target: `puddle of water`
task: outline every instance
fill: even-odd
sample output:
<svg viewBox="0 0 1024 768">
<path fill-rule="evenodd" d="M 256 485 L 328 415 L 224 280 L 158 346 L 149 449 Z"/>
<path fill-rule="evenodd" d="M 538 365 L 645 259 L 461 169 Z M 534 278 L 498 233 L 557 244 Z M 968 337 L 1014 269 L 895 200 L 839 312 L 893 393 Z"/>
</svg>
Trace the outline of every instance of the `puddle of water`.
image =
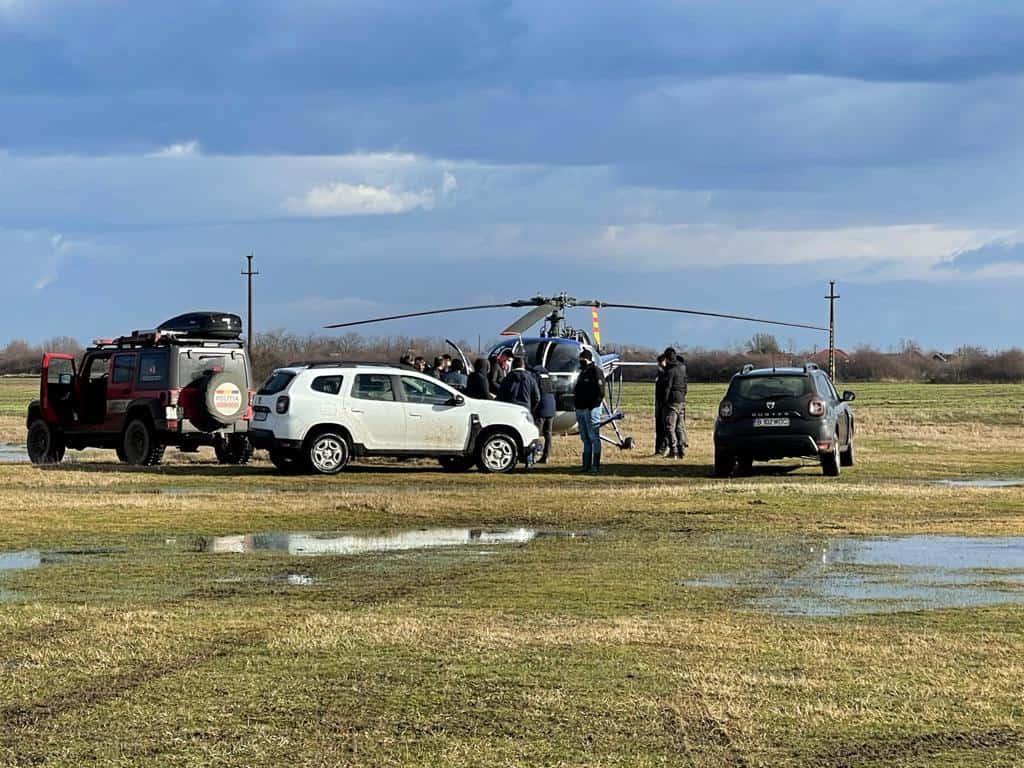
<svg viewBox="0 0 1024 768">
<path fill-rule="evenodd" d="M 803 547 L 805 562 L 793 575 L 780 577 L 769 574 L 714 574 L 697 581 L 686 582 L 685 586 L 698 587 L 751 589 L 768 593 L 753 602 L 767 611 L 789 615 L 824 616 L 974 607 L 1024 602 L 1024 537 L 911 536 L 894 538 L 838 539 L 822 547 Z"/>
<path fill-rule="evenodd" d="M 0 464 L 9 463 L 28 463 L 30 460 L 28 455 L 26 446 L 2 443 L 0 443 Z"/>
<path fill-rule="evenodd" d="M 198 551 L 212 553 L 247 553 L 263 551 L 279 552 L 300 556 L 333 555 L 347 555 L 463 546 L 526 543 L 537 537 L 537 531 L 525 528 L 494 530 L 463 528 L 434 528 L 388 533 L 268 533 L 212 537 L 200 537 Z"/>
<path fill-rule="evenodd" d="M 1019 487 L 1024 486 L 1024 479 L 1007 479 L 990 478 L 986 479 L 970 479 L 954 480 L 950 479 L 938 481 L 938 485 L 957 488 L 996 488 Z"/>
<path fill-rule="evenodd" d="M 38 568 L 42 563 L 42 553 L 37 550 L 24 550 L 22 551 L 0 553 L 0 571 L 21 570 L 25 570 Z"/>
</svg>

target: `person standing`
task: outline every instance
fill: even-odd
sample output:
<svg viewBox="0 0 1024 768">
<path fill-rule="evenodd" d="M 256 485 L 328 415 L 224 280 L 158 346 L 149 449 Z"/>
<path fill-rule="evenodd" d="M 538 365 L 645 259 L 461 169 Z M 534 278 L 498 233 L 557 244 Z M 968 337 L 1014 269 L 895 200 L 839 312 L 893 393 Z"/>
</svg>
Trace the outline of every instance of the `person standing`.
<svg viewBox="0 0 1024 768">
<path fill-rule="evenodd" d="M 517 356 L 512 359 L 512 371 L 503 379 L 498 392 L 498 400 L 524 406 L 532 415 L 539 404 L 541 396 L 537 381 L 525 368 L 525 360 L 521 357 Z"/>
<path fill-rule="evenodd" d="M 545 367 L 539 365 L 534 367 L 532 373 L 536 377 L 541 397 L 539 404 L 534 413 L 535 422 L 544 440 L 543 452 L 537 463 L 543 464 L 547 463 L 551 448 L 553 423 L 556 412 L 556 402 L 551 375 Z"/>
<path fill-rule="evenodd" d="M 496 394 L 500 389 L 501 384 L 508 373 L 512 356 L 511 350 L 504 349 L 490 361 L 489 381 L 490 391 Z"/>
<path fill-rule="evenodd" d="M 688 444 L 685 428 L 685 403 L 687 391 L 687 377 L 685 364 L 673 348 L 669 347 L 664 351 L 665 363 L 665 381 L 662 403 L 664 419 L 663 423 L 664 437 L 668 445 L 662 455 L 666 457 L 683 458 Z"/>
<path fill-rule="evenodd" d="M 605 393 L 605 380 L 602 370 L 594 363 L 592 353 L 587 349 L 582 349 L 579 356 L 580 370 L 574 389 L 574 401 L 578 428 L 583 447 L 582 466 L 581 471 L 590 474 L 600 473 L 601 453 L 600 424 Z"/>
<path fill-rule="evenodd" d="M 451 361 L 450 367 L 445 372 L 443 378 L 444 382 L 463 392 L 466 390 L 468 382 L 467 375 L 465 372 L 463 362 L 459 358 Z"/>
<path fill-rule="evenodd" d="M 483 400 L 490 400 L 492 397 L 489 385 L 488 372 L 488 361 L 483 358 L 475 358 L 473 365 L 473 372 L 468 375 L 465 393 L 467 397 Z"/>
<path fill-rule="evenodd" d="M 659 354 L 657 358 L 657 373 L 655 385 L 654 411 L 655 427 L 655 455 L 661 455 L 666 447 L 664 427 L 664 406 L 666 377 L 665 366 L 665 358 L 663 354 Z"/>
</svg>

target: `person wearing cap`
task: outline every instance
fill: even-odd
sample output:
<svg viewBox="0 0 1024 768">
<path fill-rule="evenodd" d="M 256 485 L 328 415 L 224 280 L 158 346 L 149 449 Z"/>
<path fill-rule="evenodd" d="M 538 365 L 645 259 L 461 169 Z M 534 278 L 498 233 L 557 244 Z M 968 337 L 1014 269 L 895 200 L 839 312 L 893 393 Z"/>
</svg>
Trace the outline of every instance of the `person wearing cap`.
<svg viewBox="0 0 1024 768">
<path fill-rule="evenodd" d="M 605 380 L 602 370 L 594 363 L 592 353 L 587 349 L 582 349 L 579 356 L 580 370 L 574 389 L 574 400 L 579 434 L 583 445 L 583 451 L 581 472 L 595 474 L 600 473 L 601 453 L 600 427 L 602 412 L 602 406 L 605 396 Z"/>
</svg>

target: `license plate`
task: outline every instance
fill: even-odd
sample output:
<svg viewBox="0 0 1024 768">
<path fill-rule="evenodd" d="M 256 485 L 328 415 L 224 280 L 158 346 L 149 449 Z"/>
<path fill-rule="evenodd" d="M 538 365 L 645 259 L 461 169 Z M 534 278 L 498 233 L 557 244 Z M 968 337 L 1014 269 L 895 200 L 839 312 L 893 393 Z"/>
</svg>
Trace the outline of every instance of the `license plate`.
<svg viewBox="0 0 1024 768">
<path fill-rule="evenodd" d="M 256 410 L 253 415 L 254 421 L 265 421 L 269 412 L 264 410 Z"/>
<path fill-rule="evenodd" d="M 765 427 L 788 427 L 790 424 L 790 419 L 787 417 L 777 417 L 773 418 L 755 418 L 752 425 L 756 428 Z"/>
</svg>

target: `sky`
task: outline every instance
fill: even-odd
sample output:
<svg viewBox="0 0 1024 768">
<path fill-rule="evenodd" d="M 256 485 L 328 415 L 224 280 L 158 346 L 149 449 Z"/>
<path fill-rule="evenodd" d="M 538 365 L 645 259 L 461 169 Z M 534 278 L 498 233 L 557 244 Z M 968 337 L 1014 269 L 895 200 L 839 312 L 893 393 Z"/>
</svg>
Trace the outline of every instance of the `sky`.
<svg viewBox="0 0 1024 768">
<path fill-rule="evenodd" d="M 245 253 L 256 255 L 256 328 L 311 333 L 332 322 L 557 292 L 620 303 L 656 304 L 826 324 L 828 280 L 838 281 L 839 346 L 895 346 L 908 339 L 939 350 L 970 343 L 997 349 L 1020 345 L 1024 283 L 1024 3 L 956 0 L 630 0 L 506 0 L 402 2 L 180 0 L 164 4 L 101 0 L 0 0 L 0 319 L 0 339 L 95 338 L 145 328 L 190 308 L 243 312 Z M 702 347 L 737 344 L 764 330 L 797 349 L 826 346 L 826 334 L 675 315 L 651 315 L 608 309 L 600 319 L 605 342 Z M 372 326 L 366 333 L 491 337 L 516 317 L 512 310 Z"/>
</svg>

